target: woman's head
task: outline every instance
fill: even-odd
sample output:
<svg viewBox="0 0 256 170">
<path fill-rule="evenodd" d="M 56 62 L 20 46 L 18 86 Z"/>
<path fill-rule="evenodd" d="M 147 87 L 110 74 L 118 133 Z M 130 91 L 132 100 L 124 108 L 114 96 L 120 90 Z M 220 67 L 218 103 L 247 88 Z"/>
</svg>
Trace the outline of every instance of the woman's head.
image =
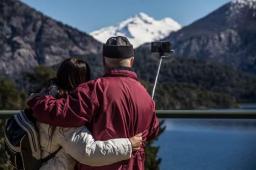
<svg viewBox="0 0 256 170">
<path fill-rule="evenodd" d="M 80 84 L 90 80 L 90 75 L 91 75 L 89 66 L 85 61 L 75 58 L 71 58 L 64 60 L 61 64 L 57 72 L 57 83 L 58 87 L 64 90 L 69 91 L 75 88 Z"/>
</svg>

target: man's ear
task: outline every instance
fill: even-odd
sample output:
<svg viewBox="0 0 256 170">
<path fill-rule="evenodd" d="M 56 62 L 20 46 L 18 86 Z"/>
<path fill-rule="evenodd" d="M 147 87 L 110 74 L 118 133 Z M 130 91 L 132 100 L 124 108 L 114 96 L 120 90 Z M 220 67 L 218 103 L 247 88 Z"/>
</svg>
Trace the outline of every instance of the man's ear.
<svg viewBox="0 0 256 170">
<path fill-rule="evenodd" d="M 133 56 L 130 61 L 131 68 L 133 66 L 135 61 Z"/>
</svg>

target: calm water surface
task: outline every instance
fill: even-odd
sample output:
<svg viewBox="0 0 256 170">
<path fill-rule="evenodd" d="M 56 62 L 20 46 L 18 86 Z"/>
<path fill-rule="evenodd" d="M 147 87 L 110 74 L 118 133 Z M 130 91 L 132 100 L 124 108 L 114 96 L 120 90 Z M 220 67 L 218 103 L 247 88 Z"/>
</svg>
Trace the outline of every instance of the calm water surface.
<svg viewBox="0 0 256 170">
<path fill-rule="evenodd" d="M 161 166 L 161 170 L 256 170 L 256 120 L 204 120 L 172 119 L 174 120 L 165 119 L 166 131 L 162 134 L 157 143 L 160 147 L 159 155 L 162 159 Z"/>
</svg>

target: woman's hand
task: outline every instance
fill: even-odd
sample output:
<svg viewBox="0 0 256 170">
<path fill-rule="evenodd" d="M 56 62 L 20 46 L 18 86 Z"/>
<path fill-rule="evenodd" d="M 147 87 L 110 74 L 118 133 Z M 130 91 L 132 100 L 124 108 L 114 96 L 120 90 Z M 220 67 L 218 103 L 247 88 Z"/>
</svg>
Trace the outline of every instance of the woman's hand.
<svg viewBox="0 0 256 170">
<path fill-rule="evenodd" d="M 31 93 L 29 97 L 26 99 L 26 103 L 28 103 L 28 102 L 36 97 L 40 97 L 46 95 L 47 93 L 47 89 L 43 88 L 39 93 Z"/>
<path fill-rule="evenodd" d="M 140 134 L 137 134 L 134 136 L 130 138 L 129 139 L 131 143 L 133 151 L 136 151 L 140 149 L 142 144 L 142 133 L 138 133 Z"/>
<path fill-rule="evenodd" d="M 28 102 L 36 97 L 40 97 L 42 95 L 39 93 L 31 93 L 27 99 L 26 98 L 26 103 L 28 103 Z"/>
</svg>

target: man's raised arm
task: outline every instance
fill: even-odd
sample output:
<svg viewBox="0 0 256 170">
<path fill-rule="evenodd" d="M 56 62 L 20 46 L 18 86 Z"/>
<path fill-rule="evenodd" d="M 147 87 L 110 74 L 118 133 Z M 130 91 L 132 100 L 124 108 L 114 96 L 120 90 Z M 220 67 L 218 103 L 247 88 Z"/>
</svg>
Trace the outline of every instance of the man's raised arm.
<svg viewBox="0 0 256 170">
<path fill-rule="evenodd" d="M 28 106 L 32 109 L 34 117 L 39 121 L 45 123 L 56 126 L 69 127 L 78 127 L 86 124 L 91 121 L 92 116 L 97 106 L 97 100 L 95 96 L 88 86 L 88 85 L 84 84 L 83 86 L 79 86 L 76 90 L 69 94 L 64 98 L 56 99 L 55 97 L 47 95 L 45 96 L 38 96 L 33 98 L 27 102 Z"/>
</svg>

